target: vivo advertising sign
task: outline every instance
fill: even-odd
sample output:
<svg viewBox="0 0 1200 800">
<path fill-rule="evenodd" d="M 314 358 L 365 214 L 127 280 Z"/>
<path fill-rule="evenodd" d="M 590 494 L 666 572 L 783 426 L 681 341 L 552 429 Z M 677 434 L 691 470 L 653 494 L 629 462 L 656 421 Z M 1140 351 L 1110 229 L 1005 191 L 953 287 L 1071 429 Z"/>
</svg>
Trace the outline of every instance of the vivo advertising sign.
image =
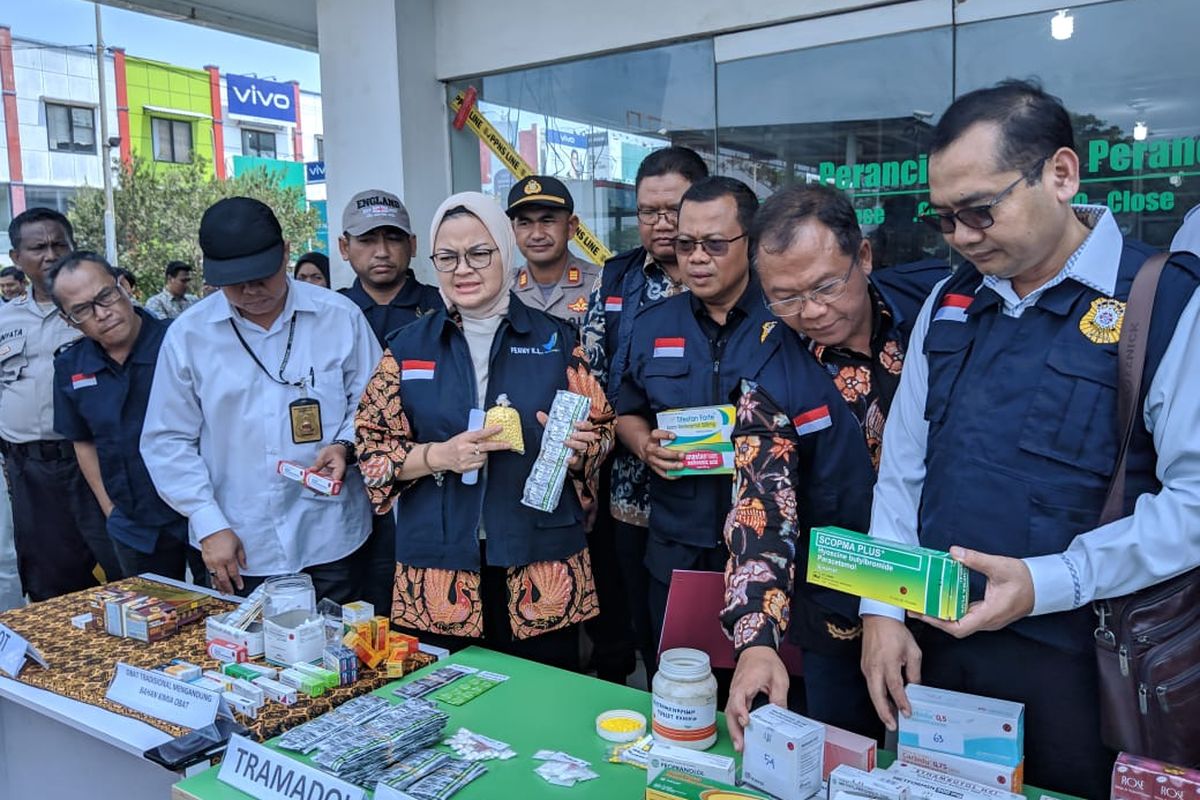
<svg viewBox="0 0 1200 800">
<path fill-rule="evenodd" d="M 247 76 L 226 74 L 227 98 L 229 114 L 266 119 L 281 122 L 296 123 L 296 112 L 293 85 L 289 83 L 275 82 Z"/>
</svg>

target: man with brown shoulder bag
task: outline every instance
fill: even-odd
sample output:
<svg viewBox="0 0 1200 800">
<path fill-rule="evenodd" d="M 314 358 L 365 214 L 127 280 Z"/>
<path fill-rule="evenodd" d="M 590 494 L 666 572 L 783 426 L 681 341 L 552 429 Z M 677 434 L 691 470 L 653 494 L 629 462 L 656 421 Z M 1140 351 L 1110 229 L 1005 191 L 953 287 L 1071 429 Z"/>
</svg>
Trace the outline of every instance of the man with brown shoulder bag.
<svg viewBox="0 0 1200 800">
<path fill-rule="evenodd" d="M 1113 711 L 1144 695 L 1147 711 L 1134 721 L 1159 732 L 1138 747 L 1164 738 L 1194 746 L 1200 711 L 1199 670 L 1200 632 L 1195 601 L 1162 608 L 1149 602 L 1174 645 L 1148 659 L 1141 649 L 1126 650 L 1132 677 L 1115 690 L 1097 667 L 1095 602 L 1160 587 L 1200 565 L 1200 261 L 1189 253 L 1170 256 L 1158 280 L 1151 325 L 1140 312 L 1133 281 L 1155 249 L 1124 237 L 1112 212 L 1103 206 L 1074 205 L 1081 177 L 1070 116 L 1059 100 L 1031 82 L 1009 81 L 959 97 L 939 120 L 929 148 L 930 222 L 966 261 L 932 293 L 914 327 L 900 384 L 886 427 L 870 532 L 873 536 L 946 550 L 972 570 L 972 604 L 962 620 L 948 622 L 925 618 L 921 637 L 915 639 L 898 608 L 863 600 L 863 670 L 877 711 L 890 728 L 909 710 L 905 681 L 1024 702 L 1026 781 L 1085 797 L 1107 797 L 1115 744 Z M 1134 335 L 1145 345 L 1143 378 L 1130 381 L 1125 417 L 1119 415 L 1118 363 L 1131 357 L 1121 343 Z M 1115 613 L 1123 601 L 1105 611 L 1099 636 L 1120 646 L 1141 624 Z M 1107 515 L 1102 517 L 1114 474 L 1124 475 Z"/>
</svg>

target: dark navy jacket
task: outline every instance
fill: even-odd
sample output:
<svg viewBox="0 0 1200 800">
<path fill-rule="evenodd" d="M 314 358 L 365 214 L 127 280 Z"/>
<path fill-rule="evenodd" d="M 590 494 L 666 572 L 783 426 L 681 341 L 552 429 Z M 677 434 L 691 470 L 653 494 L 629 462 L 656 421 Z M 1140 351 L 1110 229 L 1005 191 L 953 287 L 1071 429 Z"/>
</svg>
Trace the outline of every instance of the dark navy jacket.
<svg viewBox="0 0 1200 800">
<path fill-rule="evenodd" d="M 420 283 L 411 271 L 400 290 L 388 305 L 379 305 L 362 287 L 361 280 L 356 278 L 352 286 L 339 290 L 341 294 L 352 300 L 363 312 L 381 347 L 385 347 L 389 335 L 420 317 L 445 306 L 437 288 Z"/>
<path fill-rule="evenodd" d="M 487 560 L 490 565 L 513 566 L 565 558 L 585 548 L 582 510 L 575 492 L 567 485 L 555 510 L 546 514 L 521 505 L 522 490 L 538 453 L 543 430 L 536 417 L 537 411 L 548 411 L 558 389 L 567 389 L 567 370 L 578 338 L 573 324 L 525 306 L 513 294 L 507 317 L 501 322 L 492 347 L 486 400 L 476 399 L 476 381 L 465 336 L 444 307 L 392 334 L 387 343 L 401 369 L 400 398 L 415 442 L 445 441 L 467 429 L 470 409 L 494 407 L 498 395 L 505 394 L 520 414 L 526 453 L 494 452 L 489 457 L 486 472 L 475 485 L 464 485 L 459 474 L 447 473 L 440 488 L 432 477 L 418 479 L 398 498 L 396 556 L 399 562 L 418 567 L 479 570 L 480 556 L 477 534 L 481 519 L 485 530 Z"/>
<path fill-rule="evenodd" d="M 172 525 L 174 534 L 186 536 L 186 521 L 159 497 L 139 452 L 139 444 L 157 358 L 167 325 L 139 308 L 135 311 L 142 320 L 141 331 L 124 365 L 114 363 L 96 342 L 84 337 L 61 352 L 55 359 L 54 399 L 55 429 L 70 441 L 92 441 L 96 448 L 104 487 L 115 508 L 108 527 L 111 534 L 124 544 L 145 552 L 152 552 L 160 530 Z"/>
<path fill-rule="evenodd" d="M 607 260 L 601 273 L 601 288 L 600 299 L 605 309 L 605 350 L 608 360 L 608 369 L 606 390 L 611 404 L 615 409 L 622 376 L 628 367 L 628 348 L 629 336 L 638 311 L 644 303 L 645 274 L 643 270 L 647 254 L 646 248 L 639 246 L 619 254 Z"/>
<path fill-rule="evenodd" d="M 920 261 L 875 269 L 869 276 L 869 280 L 879 293 L 892 315 L 894 328 L 903 350 L 907 350 L 910 335 L 921 308 L 936 284 L 950 275 L 949 265 L 942 259 L 925 259 Z"/>
<path fill-rule="evenodd" d="M 811 521 L 828 522 L 854 513 L 856 522 L 870 506 L 870 460 L 854 457 L 863 449 L 861 432 L 854 417 L 823 370 L 797 336 L 765 308 L 757 279 L 752 280 L 739 304 L 748 314 L 730 333 L 721 353 L 714 353 L 698 319 L 691 294 L 680 295 L 646 306 L 637 316 L 629 349 L 629 368 L 621 385 L 618 412 L 648 414 L 653 427 L 655 414 L 663 410 L 730 403 L 739 394 L 742 380 L 752 381 L 795 416 L 814 411 L 829 418 L 830 425 L 819 424 L 813 434 L 802 437 L 808 449 L 801 462 L 819 470 L 807 484 Z M 650 473 L 650 531 L 663 540 L 696 547 L 712 547 L 721 543 L 721 531 L 731 504 L 731 476 L 691 476 L 668 480 Z M 664 344 L 664 340 L 683 340 L 682 355 Z M 855 491 L 842 492 L 843 482 Z"/>
<path fill-rule="evenodd" d="M 981 275 L 965 263 L 939 292 L 924 346 L 930 369 L 925 417 L 929 423 L 925 476 L 919 518 L 921 544 L 940 549 L 960 545 L 989 553 L 1020 558 L 1063 552 L 1075 536 L 1096 527 L 1117 455 L 1117 343 L 1095 343 L 1082 332 L 1081 320 L 1102 293 L 1069 279 L 1049 289 L 1017 319 L 1003 315 L 999 295 L 981 284 Z M 1139 409 L 1181 313 L 1200 281 L 1200 260 L 1188 255 L 1173 259 L 1160 281 L 1148 343 L 1147 361 Z M 1028 618 L 1013 624 L 1013 630 L 1050 645 L 1083 651 L 1089 648 L 1095 618 L 1086 606 L 1076 611 Z M 1126 508 L 1130 513 L 1139 494 L 1158 491 L 1153 443 L 1139 417 L 1128 463 Z M 1136 272 L 1153 249 L 1126 239 L 1113 297 L 1124 302 Z M 950 311 L 937 320 L 937 308 L 966 305 L 965 316 Z M 983 576 L 974 575 L 971 594 L 977 599 L 984 586 Z"/>
</svg>

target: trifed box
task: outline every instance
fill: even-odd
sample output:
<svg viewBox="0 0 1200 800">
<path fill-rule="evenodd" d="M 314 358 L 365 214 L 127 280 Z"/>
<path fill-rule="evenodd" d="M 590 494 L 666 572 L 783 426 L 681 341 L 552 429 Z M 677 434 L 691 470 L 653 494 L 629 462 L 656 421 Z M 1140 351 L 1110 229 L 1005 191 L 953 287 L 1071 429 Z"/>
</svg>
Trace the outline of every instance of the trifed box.
<svg viewBox="0 0 1200 800">
<path fill-rule="evenodd" d="M 888 769 L 888 774 L 908 787 L 910 797 L 915 798 L 935 800 L 1019 800 L 1018 797 L 1004 789 L 988 786 L 947 774 L 925 769 L 908 763 L 896 762 Z"/>
<path fill-rule="evenodd" d="M 644 796 L 646 800 L 723 800 L 769 800 L 766 795 L 744 788 L 704 779 L 698 776 L 668 769 L 662 772 L 648 784 Z"/>
<path fill-rule="evenodd" d="M 1024 760 L 1023 740 L 1024 706 L 1020 703 L 910 684 L 905 689 L 911 708 L 911 716 L 899 716 L 898 744 L 1016 767 Z"/>
<path fill-rule="evenodd" d="M 1015 767 L 943 753 L 899 743 L 897 750 L 897 760 L 971 781 L 1016 792 L 1021 791 L 1023 786 L 1023 762 Z"/>
<path fill-rule="evenodd" d="M 845 765 L 840 765 L 832 770 L 828 778 L 828 792 L 831 797 L 840 791 L 869 797 L 875 800 L 909 800 L 908 788 L 884 771 L 868 771 Z"/>
<path fill-rule="evenodd" d="M 732 757 L 708 753 L 677 746 L 663 741 L 654 741 L 648 755 L 647 782 L 651 783 L 661 773 L 668 770 L 674 771 L 721 783 L 732 784 L 736 782 L 736 764 Z"/>
<path fill-rule="evenodd" d="M 668 473 L 675 476 L 732 474 L 734 465 L 732 437 L 735 415 L 734 406 L 730 405 L 711 406 L 669 410 L 657 414 L 657 428 L 674 434 L 676 438 L 665 445 L 667 449 L 683 452 L 684 468 Z"/>
<path fill-rule="evenodd" d="M 807 577 L 809 583 L 884 602 L 912 611 L 947 620 L 957 620 L 965 614 L 969 597 L 969 570 L 944 552 L 882 540 L 836 527 L 820 527 L 811 529 Z"/>
<path fill-rule="evenodd" d="M 877 746 L 875 740 L 825 723 L 825 736 L 822 777 L 827 781 L 831 772 L 838 766 L 847 765 L 868 772 L 874 769 L 876 765 Z"/>
<path fill-rule="evenodd" d="M 1200 770 L 1178 767 L 1140 756 L 1120 752 L 1114 766 L 1112 777 L 1111 800 L 1200 800 Z"/>
<path fill-rule="evenodd" d="M 764 705 L 751 712 L 744 736 L 743 782 L 779 798 L 809 798 L 821 790 L 825 726 L 775 705 Z"/>
</svg>

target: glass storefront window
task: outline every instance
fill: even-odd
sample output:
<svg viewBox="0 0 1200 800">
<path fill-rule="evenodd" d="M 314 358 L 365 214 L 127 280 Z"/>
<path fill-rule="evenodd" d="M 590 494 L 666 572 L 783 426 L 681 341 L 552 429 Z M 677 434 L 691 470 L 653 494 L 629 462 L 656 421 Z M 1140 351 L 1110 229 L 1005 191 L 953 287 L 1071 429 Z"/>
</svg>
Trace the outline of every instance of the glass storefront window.
<svg viewBox="0 0 1200 800">
<path fill-rule="evenodd" d="M 763 198 L 780 188 L 796 182 L 830 182 L 851 194 L 863 230 L 872 240 L 877 267 L 948 254 L 942 238 L 914 220 L 920 202 L 927 198 L 926 153 L 928 133 L 952 98 L 952 34 L 949 26 L 808 48 L 721 63 L 717 68 L 719 172 L 748 182 Z"/>
<path fill-rule="evenodd" d="M 957 90 L 962 93 L 1013 76 L 1035 76 L 1071 110 L 1081 167 L 1081 201 L 1103 204 L 1113 210 L 1124 235 L 1166 248 L 1188 209 L 1200 202 L 1200 105 L 1196 101 L 1195 88 L 1200 82 L 1200 61 L 1195 56 L 1195 32 L 1200 29 L 1200 5 L 1193 0 L 1155 0 L 1152 13 L 1142 0 L 1125 0 L 1073 8 L 1067 12 L 1073 20 L 1069 37 L 1056 39 L 1050 12 L 972 23 L 958 27 Z M 1059 36 L 1067 32 L 1060 22 Z"/>
<path fill-rule="evenodd" d="M 698 150 L 712 168 L 715 119 L 713 44 L 708 39 L 483 77 L 449 84 L 449 100 L 472 85 L 478 94 L 478 109 L 536 172 L 561 178 L 571 191 L 579 217 L 612 252 L 618 252 L 638 244 L 634 180 L 638 166 L 650 151 L 672 144 L 685 144 Z M 505 203 L 515 177 L 468 128 L 458 131 L 450 128 L 454 190 L 479 190 Z"/>
<path fill-rule="evenodd" d="M 614 253 L 637 243 L 632 177 L 649 151 L 673 143 L 696 148 L 715 172 L 744 180 L 762 197 L 796 181 L 828 181 L 851 193 L 865 233 L 873 240 L 877 267 L 951 253 L 940 235 L 915 220 L 928 202 L 927 151 L 929 134 L 954 96 L 1011 77 L 1036 77 L 1073 112 L 1082 179 L 1079 201 L 1109 205 L 1125 235 L 1159 247 L 1167 246 L 1188 209 L 1200 202 L 1200 110 L 1192 88 L 1200 82 L 1200 62 L 1192 54 L 1200 7 L 1194 0 L 1096 0 L 1059 10 L 1039 0 L 974 0 L 964 21 L 958 0 L 916 0 L 763 29 L 764 50 L 721 50 L 731 35 L 464 80 L 448 86 L 450 99 L 470 85 L 478 90 L 479 109 L 534 168 L 566 180 L 582 219 Z M 505 197 L 514 179 L 473 133 L 451 130 L 453 185 Z"/>
</svg>

